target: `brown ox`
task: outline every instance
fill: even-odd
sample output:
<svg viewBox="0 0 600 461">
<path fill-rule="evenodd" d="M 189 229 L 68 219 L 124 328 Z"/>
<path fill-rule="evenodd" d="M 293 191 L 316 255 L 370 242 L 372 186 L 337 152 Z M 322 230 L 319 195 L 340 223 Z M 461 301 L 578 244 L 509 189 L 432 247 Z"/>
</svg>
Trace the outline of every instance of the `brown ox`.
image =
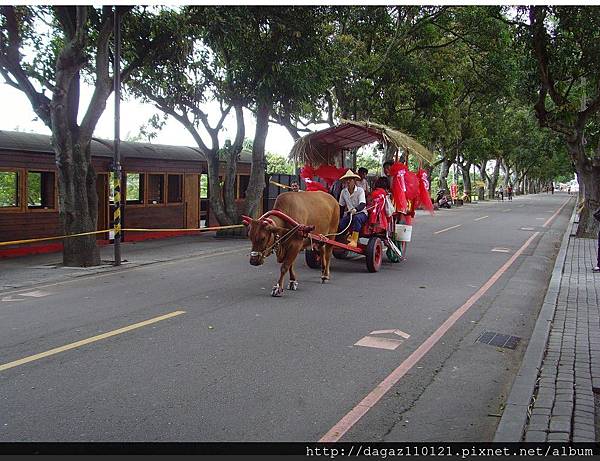
<svg viewBox="0 0 600 461">
<path fill-rule="evenodd" d="M 257 266 L 261 265 L 274 248 L 278 261 L 281 265 L 280 278 L 272 290 L 272 296 L 282 296 L 284 278 L 289 269 L 290 277 L 288 289 L 296 291 L 298 284 L 293 264 L 301 249 L 310 246 L 310 239 L 303 237 L 302 233 L 294 229 L 294 225 L 279 217 L 266 213 L 267 217 L 254 219 L 244 216 L 244 224 L 249 227 L 249 237 L 252 243 L 252 250 L 250 256 L 250 264 Z M 312 192 L 287 192 L 278 196 L 272 210 L 279 210 L 300 224 L 313 228 L 312 233 L 325 235 L 337 232 L 339 221 L 339 205 L 333 196 L 324 192 L 316 191 Z M 332 251 L 332 245 L 320 245 L 318 250 L 321 257 L 321 278 L 323 283 L 329 279 L 329 268 Z"/>
</svg>

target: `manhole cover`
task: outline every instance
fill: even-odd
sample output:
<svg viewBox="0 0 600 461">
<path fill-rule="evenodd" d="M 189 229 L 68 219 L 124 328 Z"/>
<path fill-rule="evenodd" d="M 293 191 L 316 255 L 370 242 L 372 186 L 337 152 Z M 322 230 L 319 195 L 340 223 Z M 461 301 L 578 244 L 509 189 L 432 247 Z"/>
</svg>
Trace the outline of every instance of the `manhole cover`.
<svg viewBox="0 0 600 461">
<path fill-rule="evenodd" d="M 520 342 L 521 338 L 515 336 L 507 335 L 502 334 L 488 331 L 481 334 L 474 342 L 478 342 L 489 345 L 502 348 L 515 349 Z"/>
</svg>

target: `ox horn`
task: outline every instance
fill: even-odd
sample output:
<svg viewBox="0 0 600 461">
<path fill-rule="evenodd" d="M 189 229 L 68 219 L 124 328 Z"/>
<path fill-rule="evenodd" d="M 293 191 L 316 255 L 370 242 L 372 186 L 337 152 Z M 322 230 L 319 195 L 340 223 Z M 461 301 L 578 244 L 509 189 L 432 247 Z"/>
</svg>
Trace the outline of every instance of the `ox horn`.
<svg viewBox="0 0 600 461">
<path fill-rule="evenodd" d="M 252 218 L 248 216 L 244 215 L 242 215 L 242 221 L 245 226 L 249 226 L 252 221 Z"/>
</svg>

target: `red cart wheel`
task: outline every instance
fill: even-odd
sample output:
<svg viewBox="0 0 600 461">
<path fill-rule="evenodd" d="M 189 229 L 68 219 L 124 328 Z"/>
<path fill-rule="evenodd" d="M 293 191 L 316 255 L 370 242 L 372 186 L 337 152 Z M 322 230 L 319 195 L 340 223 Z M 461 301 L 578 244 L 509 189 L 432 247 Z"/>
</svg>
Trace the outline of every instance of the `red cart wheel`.
<svg viewBox="0 0 600 461">
<path fill-rule="evenodd" d="M 306 263 L 310 268 L 315 269 L 320 269 L 321 267 L 321 261 L 320 252 L 308 249 L 306 250 L 305 251 L 305 259 Z"/>
<path fill-rule="evenodd" d="M 365 250 L 367 268 L 369 272 L 378 272 L 381 266 L 383 253 L 383 245 L 381 239 L 378 237 L 371 237 Z"/>
</svg>

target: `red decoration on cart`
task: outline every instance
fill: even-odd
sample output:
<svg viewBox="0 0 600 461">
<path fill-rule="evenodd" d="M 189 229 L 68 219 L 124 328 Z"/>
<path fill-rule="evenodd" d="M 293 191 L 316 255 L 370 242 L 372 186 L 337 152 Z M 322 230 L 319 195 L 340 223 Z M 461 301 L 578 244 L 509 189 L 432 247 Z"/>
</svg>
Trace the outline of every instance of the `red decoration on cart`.
<svg viewBox="0 0 600 461">
<path fill-rule="evenodd" d="M 306 191 L 321 191 L 328 192 L 328 188 L 330 188 L 334 182 L 344 175 L 348 168 L 340 168 L 330 165 L 322 165 L 316 169 L 309 165 L 305 165 L 301 170 L 300 176 L 306 184 Z M 316 177 L 323 179 L 326 183 L 327 187 L 312 178 Z"/>
<path fill-rule="evenodd" d="M 385 200 L 387 193 L 384 189 L 380 188 L 375 188 L 371 193 L 371 197 L 373 201 L 372 208 L 369 215 L 369 224 L 376 227 L 380 227 L 382 229 L 387 229 L 388 225 L 388 218 L 385 211 Z"/>
<path fill-rule="evenodd" d="M 422 204 L 423 208 L 433 214 L 433 206 L 429 192 L 429 182 L 428 175 L 426 170 L 420 169 L 417 173 L 419 180 L 419 203 Z"/>
<path fill-rule="evenodd" d="M 407 197 L 407 190 L 405 178 L 408 168 L 404 163 L 396 162 L 390 167 L 390 172 L 392 177 L 391 182 L 391 188 L 395 206 L 400 211 L 406 211 L 408 206 Z"/>
<path fill-rule="evenodd" d="M 322 179 L 326 182 L 328 187 L 331 187 L 335 181 L 345 174 L 348 168 L 338 168 L 332 165 L 321 165 L 314 171 L 315 175 Z"/>
</svg>

